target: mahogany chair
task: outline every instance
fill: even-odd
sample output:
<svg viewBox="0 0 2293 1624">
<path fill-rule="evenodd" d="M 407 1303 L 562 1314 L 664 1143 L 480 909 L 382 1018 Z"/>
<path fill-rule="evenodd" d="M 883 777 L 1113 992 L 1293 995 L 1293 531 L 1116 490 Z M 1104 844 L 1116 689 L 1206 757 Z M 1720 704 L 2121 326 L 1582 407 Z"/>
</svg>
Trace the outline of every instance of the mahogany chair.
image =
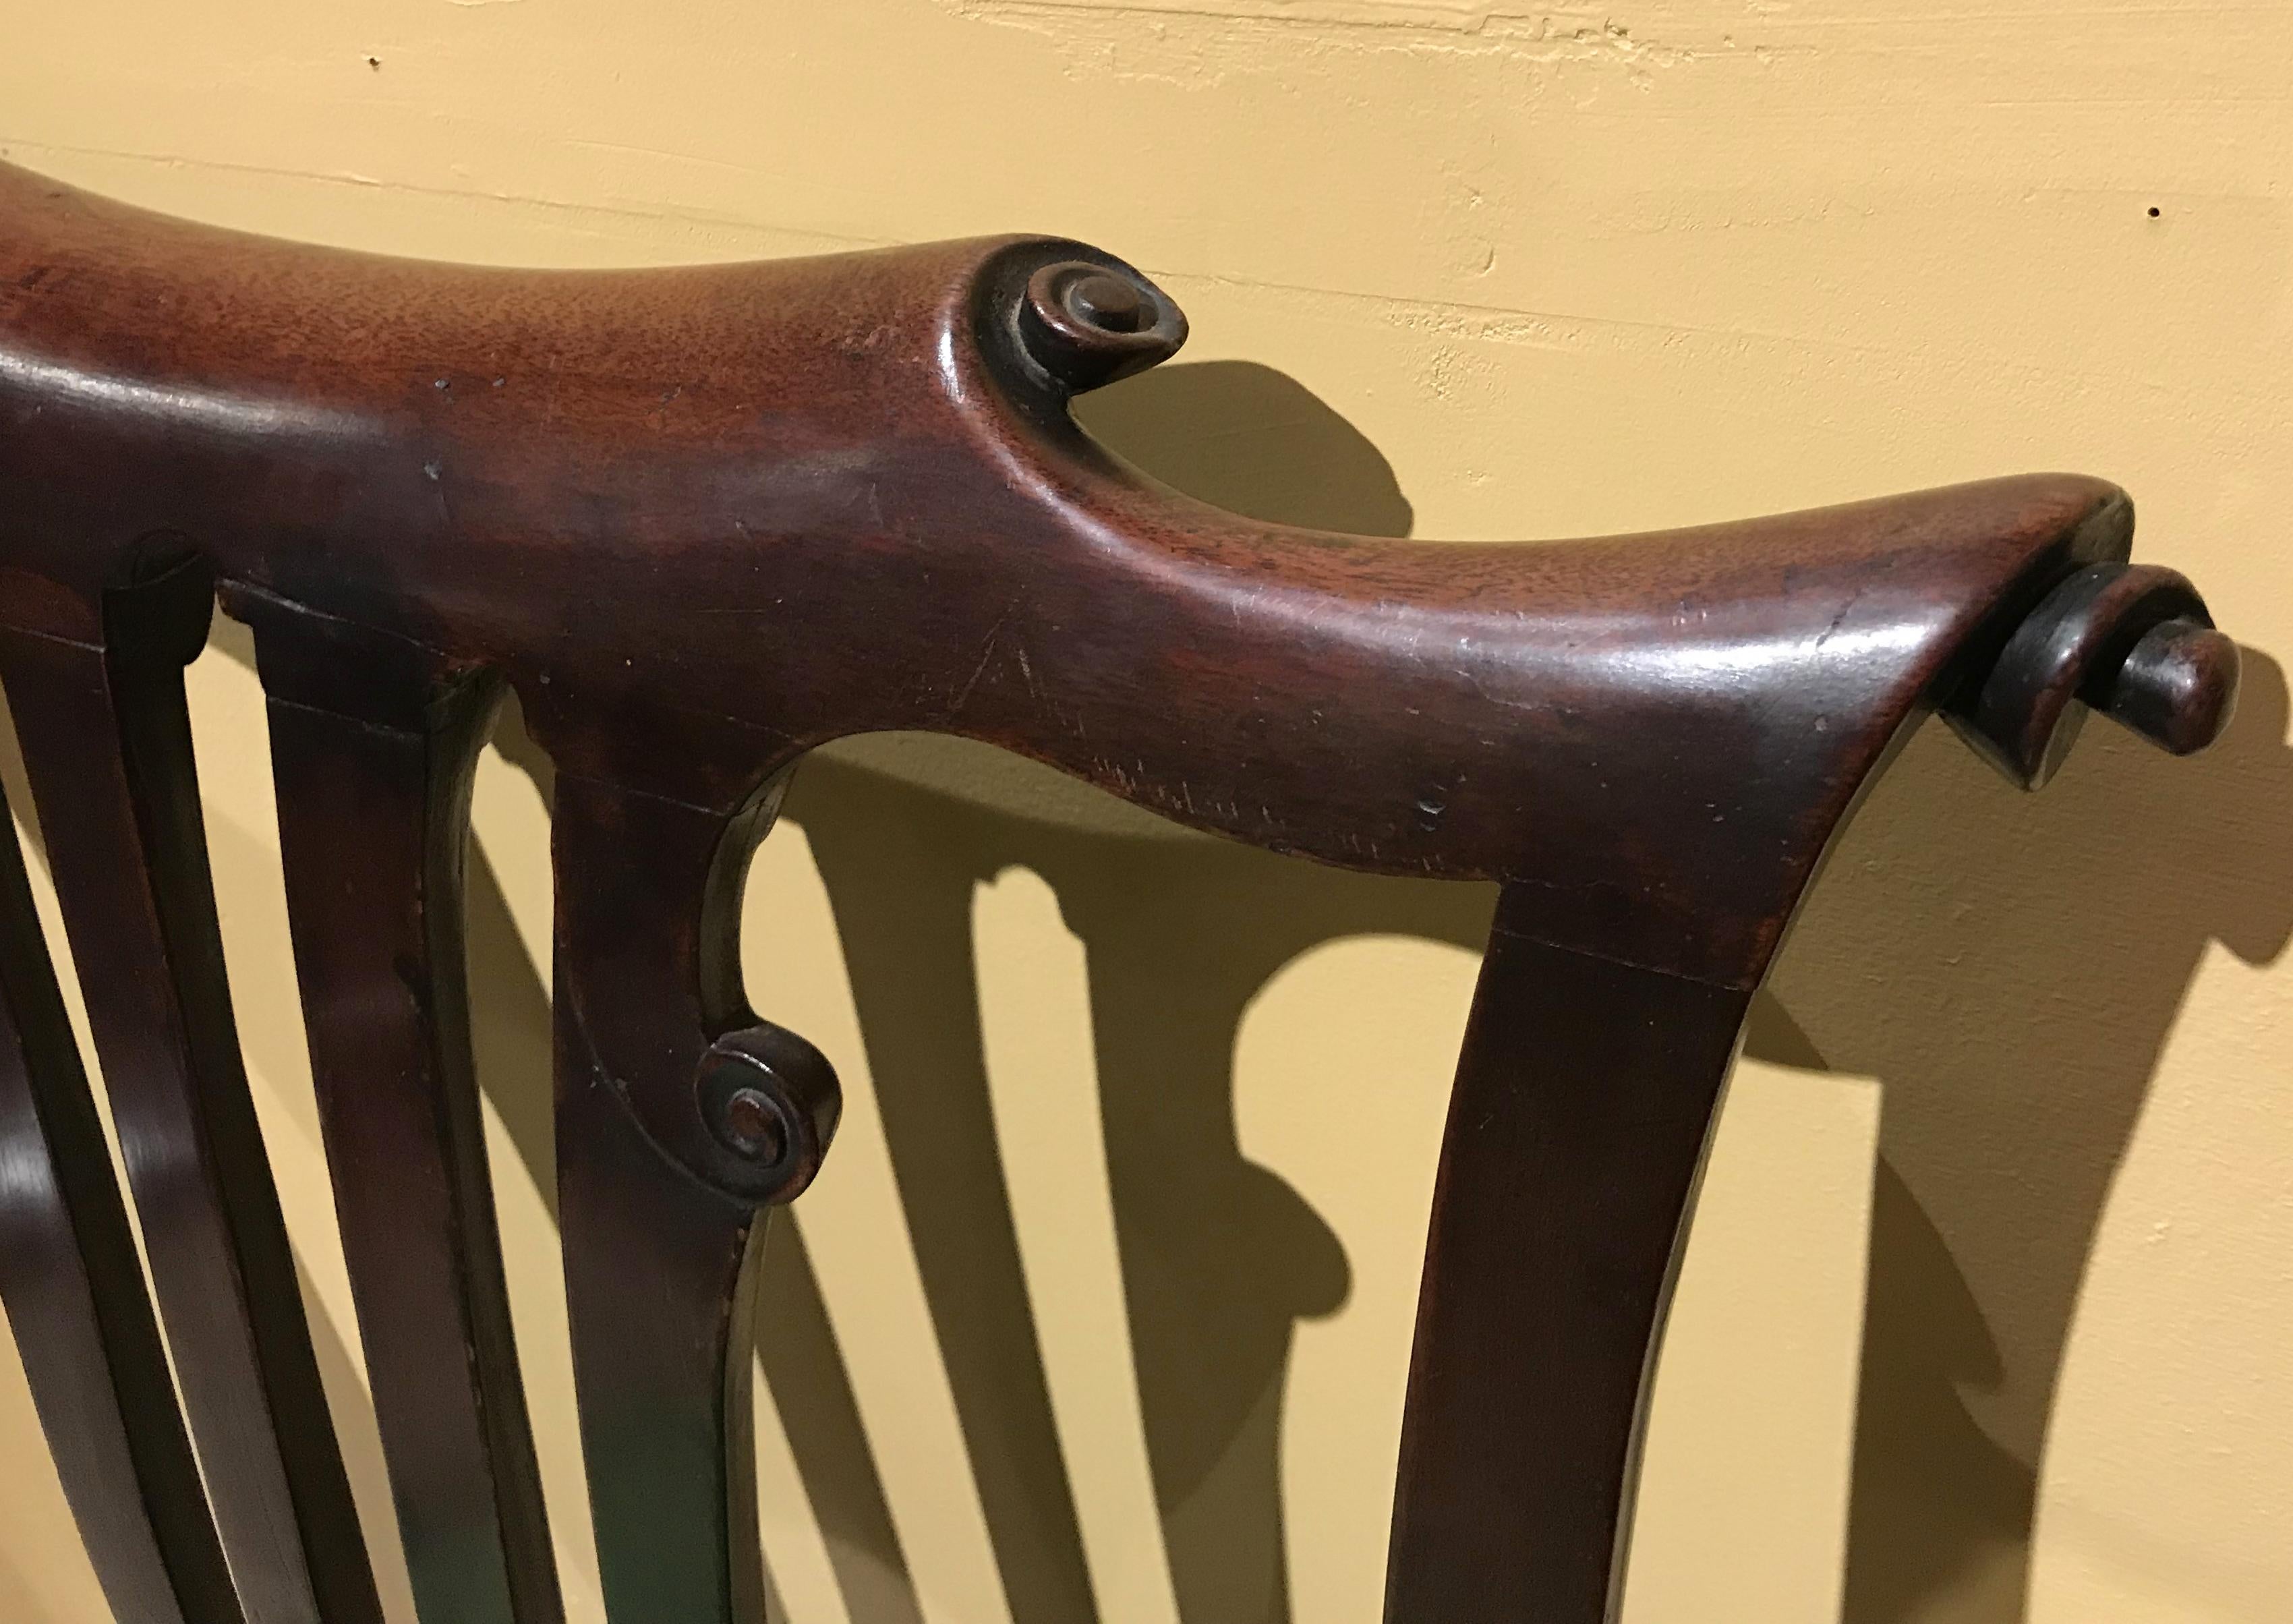
<svg viewBox="0 0 2293 1624">
<path fill-rule="evenodd" d="M 1597 1624 L 1616 1612 L 1648 1377 L 1718 1097 L 1749 1003 L 1832 839 L 1899 742 L 1933 710 L 2017 782 L 2041 784 L 2092 707 L 2178 753 L 2212 741 L 2232 706 L 2238 655 L 2183 577 L 2128 560 L 2133 509 L 2109 483 L 2027 476 L 1666 533 L 1516 546 L 1374 540 L 1255 523 L 1158 487 L 1076 428 L 1068 398 L 1171 355 L 1186 334 L 1175 304 L 1130 266 L 1077 242 L 1011 237 L 758 264 L 600 274 L 467 269 L 326 251 L 174 222 L 0 167 L 0 659 L 149 1257 L 149 1289 L 15 848 L 0 860 L 0 1285 L 62 1481 L 111 1607 L 134 1624 L 372 1624 L 380 1615 L 248 1094 L 223 973 L 182 683 L 216 606 L 252 626 L 270 724 L 292 931 L 338 1216 L 414 1592 L 425 1624 L 547 1624 L 562 1613 L 506 1302 L 466 1030 L 460 887 L 474 752 L 506 688 L 555 762 L 556 1148 L 572 1348 L 604 1593 L 615 1624 L 724 1624 L 760 1615 L 744 1350 L 761 1217 L 811 1181 L 837 1125 L 838 1084 L 818 1052 L 746 1005 L 733 949 L 740 878 L 807 750 L 871 729 L 939 729 L 1021 751 L 1180 822 L 1331 865 L 1503 883 L 1441 1154 L 1398 1468 L 1385 1615 L 1394 1624 Z"/>
</svg>

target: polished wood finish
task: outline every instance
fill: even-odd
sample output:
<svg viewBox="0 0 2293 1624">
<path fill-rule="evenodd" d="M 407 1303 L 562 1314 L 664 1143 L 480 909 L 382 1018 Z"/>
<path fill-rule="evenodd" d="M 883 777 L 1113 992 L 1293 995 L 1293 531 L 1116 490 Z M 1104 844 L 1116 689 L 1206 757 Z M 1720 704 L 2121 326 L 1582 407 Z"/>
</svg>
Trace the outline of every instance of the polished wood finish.
<svg viewBox="0 0 2293 1624">
<path fill-rule="evenodd" d="M 0 663 L 72 946 L 162 1317 L 224 1548 L 251 1624 L 380 1624 L 380 1611 L 303 1312 L 297 1277 L 243 1069 L 209 876 L 182 672 L 204 639 L 212 607 L 212 582 L 198 562 L 138 557 L 101 606 L 100 643 L 85 643 L 22 629 L 0 629 Z"/>
<path fill-rule="evenodd" d="M 1749 994 L 1552 946 L 1518 931 L 1515 921 L 1535 911 L 1533 894 L 1503 892 L 1459 1067 L 1435 1198 L 1402 1445 L 1387 1595 L 1390 1619 L 1432 1620 L 1492 1616 L 1491 1596 L 1531 1596 L 1553 1619 L 1605 1619 L 1617 1584 L 1647 1388 L 1689 1213 Z"/>
<path fill-rule="evenodd" d="M 717 1156 L 693 1087 L 711 1036 L 740 1023 L 733 912 L 750 842 L 769 804 L 747 817 L 721 816 L 658 795 L 561 775 L 553 831 L 556 892 L 557 1130 L 560 1216 L 574 1362 L 602 1582 L 612 1618 L 716 1620 L 757 1617 L 760 1587 L 749 1425 L 747 1312 L 758 1227 L 755 1203 L 696 1178 Z"/>
<path fill-rule="evenodd" d="M 320 1119 L 364 1351 L 413 1590 L 423 1616 L 490 1624 L 558 1620 L 563 1612 L 510 1321 L 470 1044 L 462 946 L 464 839 L 475 761 L 499 693 L 480 672 L 442 664 L 415 647 L 234 588 L 226 593 L 230 610 L 254 627 L 269 717 L 288 902 Z"/>
<path fill-rule="evenodd" d="M 1367 871 L 1503 882 L 1443 1155 L 1400 1463 L 1387 1618 L 1400 1624 L 1613 1617 L 1647 1379 L 1714 1108 L 1746 1006 L 1841 823 L 1910 727 L 1937 708 L 2019 783 L 2042 783 L 2092 707 L 2182 752 L 2218 735 L 2235 697 L 2236 651 L 2178 575 L 2130 562 L 2131 503 L 2100 480 L 2040 475 L 1659 534 L 1517 545 L 1377 540 L 1267 524 L 1179 497 L 1098 447 L 1068 415 L 1070 396 L 1167 358 L 1186 337 L 1176 304 L 1130 266 L 1077 242 L 1009 237 L 763 264 L 580 274 L 449 267 L 322 251 L 163 220 L 0 166 L 0 672 L 19 719 L 118 1122 L 221 1536 L 250 1619 L 356 1624 L 375 1612 L 237 1059 L 199 831 L 180 674 L 203 634 L 211 590 L 255 629 L 272 729 L 296 953 L 342 1225 L 422 1617 L 547 1623 L 557 1615 L 471 1094 L 458 914 L 470 759 L 491 697 L 509 686 L 555 765 L 558 1190 L 583 1437 L 608 1611 L 620 1624 L 755 1619 L 763 1594 L 749 1477 L 746 1333 L 763 1215 L 809 1182 L 835 1132 L 837 1080 L 816 1050 L 748 1008 L 733 955 L 740 874 L 803 755 L 834 737 L 894 727 L 956 732 L 1034 757 L 1167 816 L 1261 846 Z M 94 1205 L 43 1197 L 44 1271 L 9 1276 L 10 1299 L 64 1281 L 28 1336 L 95 1338 L 125 1369 L 148 1352 L 70 1279 L 117 1277 Z M 155 1571 L 121 1502 L 120 1431 L 166 1430 L 143 1406 L 92 1440 L 52 1428 L 126 1595 Z M 85 1126 L 14 1115 L 16 1140 L 48 1159 L 86 1159 Z M 89 1405 L 33 1360 L 45 1415 Z M 161 1563 L 193 1617 L 198 1563 Z"/>
<path fill-rule="evenodd" d="M 44 1430 L 59 1441 L 55 1463 L 104 1595 L 122 1624 L 238 1624 L 242 1616 L 203 1492 L 97 1111 L 45 946 L 20 848 L 0 840 L 0 1155 L 8 1196 L 0 1205 L 0 1285 Z"/>
</svg>

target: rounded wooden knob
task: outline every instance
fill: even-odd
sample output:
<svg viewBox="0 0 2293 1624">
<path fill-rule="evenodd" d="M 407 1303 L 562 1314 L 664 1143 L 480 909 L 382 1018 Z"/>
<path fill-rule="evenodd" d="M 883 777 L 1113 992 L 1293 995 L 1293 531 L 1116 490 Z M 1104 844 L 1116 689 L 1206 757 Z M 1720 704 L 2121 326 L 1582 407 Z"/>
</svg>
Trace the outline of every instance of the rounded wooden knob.
<svg viewBox="0 0 2293 1624">
<path fill-rule="evenodd" d="M 2219 736 L 2232 713 L 2240 671 L 2237 645 L 2214 629 L 2202 600 L 2186 578 L 2165 567 L 2105 562 L 2082 568 L 2056 585 L 2013 629 L 1967 702 L 1955 708 L 1959 728 L 2013 779 L 2034 790 L 2052 777 L 2074 740 L 2085 706 L 2100 710 L 2176 755 L 2200 751 Z"/>
<path fill-rule="evenodd" d="M 2187 755 L 2206 748 L 2221 735 L 2233 714 L 2240 678 L 2240 651 L 2231 639 L 2202 621 L 2179 616 L 2159 623 L 2140 637 L 2115 672 L 2089 683 L 2087 702 L 2172 754 Z"/>
<path fill-rule="evenodd" d="M 811 1043 L 785 1028 L 762 1022 L 717 1039 L 701 1060 L 695 1078 L 696 1101 L 710 1145 L 704 1166 L 695 1168 L 717 1189 L 742 1201 L 782 1205 L 802 1193 L 819 1171 L 840 1116 L 840 1087 L 831 1062 Z"/>
<path fill-rule="evenodd" d="M 1152 284 L 1127 271 L 1082 260 L 1063 260 L 1043 266 L 1028 277 L 1016 321 L 1023 352 L 1047 379 L 1067 393 L 1081 393 L 1149 368 L 1176 353 L 1187 337 L 1186 319 L 1172 301 Z"/>
</svg>

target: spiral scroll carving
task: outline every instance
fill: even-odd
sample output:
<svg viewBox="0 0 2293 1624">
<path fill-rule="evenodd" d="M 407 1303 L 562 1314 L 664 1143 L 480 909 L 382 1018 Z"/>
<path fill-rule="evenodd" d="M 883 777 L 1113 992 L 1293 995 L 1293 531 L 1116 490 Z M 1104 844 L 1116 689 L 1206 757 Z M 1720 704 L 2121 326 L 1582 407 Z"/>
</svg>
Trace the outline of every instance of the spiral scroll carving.
<svg viewBox="0 0 2293 1624">
<path fill-rule="evenodd" d="M 1054 387 L 1070 394 L 1085 392 L 1151 367 L 1177 353 L 1188 331 L 1184 315 L 1167 294 L 1137 274 L 1087 261 L 1069 259 L 1043 265 L 1028 279 L 1013 316 L 1021 354 Z"/>
<path fill-rule="evenodd" d="M 1951 719 L 1971 743 L 2019 784 L 2033 791 L 2049 781 L 2066 755 L 2089 708 L 2102 711 L 2176 756 L 2190 754 L 2213 743 L 2227 726 L 2234 709 L 2240 663 L 2236 644 L 2216 629 L 2201 598 L 2184 576 L 2164 567 L 2103 562 L 2083 568 L 2059 583 L 2013 630 L 1986 675 L 1952 710 Z"/>
<path fill-rule="evenodd" d="M 806 1189 L 819 1170 L 840 1119 L 840 1086 L 831 1064 L 814 1045 L 788 1029 L 764 1021 L 718 1038 L 706 1052 L 695 1074 L 696 1101 L 709 1133 L 709 1146 L 692 1170 L 724 1193 L 757 1205 L 785 1205 Z"/>
</svg>

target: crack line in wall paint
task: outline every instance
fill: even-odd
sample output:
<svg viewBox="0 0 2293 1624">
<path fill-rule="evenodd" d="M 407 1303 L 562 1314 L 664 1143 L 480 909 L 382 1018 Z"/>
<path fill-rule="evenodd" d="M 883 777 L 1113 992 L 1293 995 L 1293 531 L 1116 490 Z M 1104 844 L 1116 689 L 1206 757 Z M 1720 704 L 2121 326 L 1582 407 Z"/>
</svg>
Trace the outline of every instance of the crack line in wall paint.
<svg viewBox="0 0 2293 1624">
<path fill-rule="evenodd" d="M 988 16 L 1016 13 L 1187 17 L 1216 20 L 1261 20 L 1320 28 L 1433 30 L 1464 35 L 1511 31 L 1544 38 L 1596 43 L 1608 38 L 1633 44 L 1629 28 L 1601 14 L 1512 11 L 1493 4 L 1446 4 L 1442 0 L 948 0 L 953 9 L 964 13 Z"/>
<path fill-rule="evenodd" d="M 1185 304 L 1191 288 L 1278 296 L 1291 310 L 1315 306 L 1341 320 L 1367 321 L 1413 333 L 1449 351 L 1456 345 L 1494 344 L 1575 355 L 1675 355 L 1704 367 L 1758 362 L 1764 377 L 1851 375 L 1871 391 L 1884 394 L 1915 373 L 1929 381 L 1962 377 L 1968 389 L 2005 391 L 2013 398 L 2054 403 L 2093 393 L 2129 399 L 2137 392 L 2163 404 L 2178 398 L 2169 386 L 2139 369 L 2004 357 L 1984 344 L 1957 345 L 1925 337 L 1914 343 L 1874 343 L 1835 335 L 1511 307 L 1330 288 L 1221 273 L 1206 275 L 1142 266 Z M 2268 381 L 2243 390 L 2216 380 L 2206 396 L 2230 415 L 2274 412 L 2280 404 Z"/>
<path fill-rule="evenodd" d="M 180 169 L 357 188 L 442 200 L 502 204 L 576 219 L 585 217 L 701 227 L 780 240 L 799 239 L 820 244 L 822 252 L 894 247 L 895 239 L 842 233 L 814 227 L 785 225 L 723 211 L 685 206 L 645 207 L 625 202 L 571 201 L 536 193 L 474 187 L 457 187 L 386 179 L 348 170 L 325 171 L 127 150 L 34 142 L 0 134 L 0 159 L 41 167 L 34 154 L 109 160 L 161 169 Z"/>
<path fill-rule="evenodd" d="M 1603 12 L 1510 10 L 1500 4 L 1430 0 L 940 0 L 940 4 L 968 20 L 1019 28 L 1075 44 L 1112 45 L 1122 42 L 1112 36 L 1141 36 L 1165 44 L 1171 29 L 1196 25 L 1309 30 L 1335 41 L 1433 52 L 1487 52 L 1537 62 L 1619 66 L 1638 71 L 1721 57 L 1738 57 L 1766 62 L 1778 53 L 1770 45 L 1742 46 L 1730 34 L 1697 44 L 1646 40 Z"/>
</svg>

